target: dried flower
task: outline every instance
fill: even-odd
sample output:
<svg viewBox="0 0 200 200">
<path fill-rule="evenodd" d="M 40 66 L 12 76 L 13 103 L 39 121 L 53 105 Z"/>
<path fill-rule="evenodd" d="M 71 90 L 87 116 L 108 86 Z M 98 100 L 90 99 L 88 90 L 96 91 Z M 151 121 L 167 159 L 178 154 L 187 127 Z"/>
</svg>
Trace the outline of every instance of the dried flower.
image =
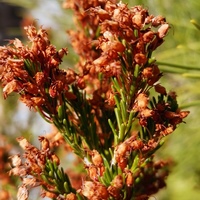
<svg viewBox="0 0 200 200">
<path fill-rule="evenodd" d="M 95 192 L 96 192 L 95 183 L 91 181 L 86 181 L 83 183 L 82 190 L 82 194 L 89 199 L 91 199 L 96 195 Z"/>
<path fill-rule="evenodd" d="M 93 150 L 92 153 L 92 161 L 94 165 L 98 167 L 102 165 L 103 164 L 103 160 L 100 154 L 98 154 L 100 153 L 95 150 Z"/>
<path fill-rule="evenodd" d="M 50 43 L 47 31 L 41 27 L 38 31 L 34 26 L 25 26 L 25 32 L 29 40 L 29 45 L 25 45 L 18 39 L 12 40 L 8 46 L 0 47 L 0 79 L 2 83 L 4 99 L 13 92 L 18 93 L 22 102 L 40 113 L 45 120 L 55 125 L 57 129 L 55 133 L 47 137 L 39 136 L 40 148 L 35 147 L 22 136 L 16 139 L 24 151 L 22 157 L 18 154 L 11 157 L 12 167 L 8 174 L 19 176 L 23 182 L 19 188 L 17 198 L 23 200 L 28 199 L 28 189 L 39 186 L 43 188 L 42 197 L 48 197 L 54 199 L 65 200 L 88 199 L 93 200 L 148 199 L 153 194 L 165 186 L 165 179 L 168 175 L 167 162 L 155 162 L 152 155 L 161 145 L 161 139 L 167 135 L 171 134 L 189 113 L 179 109 L 176 99 L 176 94 L 172 92 L 168 93 L 164 87 L 158 83 L 162 74 L 155 60 L 151 59 L 152 52 L 161 45 L 170 28 L 164 17 L 149 15 L 148 10 L 139 5 L 129 8 L 127 4 L 121 2 L 101 0 L 68 0 L 63 3 L 63 7 L 72 9 L 76 18 L 77 26 L 77 31 L 68 30 L 72 45 L 79 58 L 76 71 L 72 69 L 59 69 L 64 55 L 68 53 L 66 47 L 58 50 Z M 77 174 L 69 168 L 66 172 L 59 167 L 61 159 L 56 155 L 55 150 L 66 141 L 68 144 L 67 151 L 74 151 L 79 157 L 79 162 L 84 163 L 85 175 Z M 159 97 L 150 95 L 152 87 Z"/>
<path fill-rule="evenodd" d="M 23 185 L 19 187 L 17 195 L 17 199 L 20 200 L 27 200 L 28 198 L 28 192 L 27 188 Z"/>
<path fill-rule="evenodd" d="M 65 200 L 77 200 L 77 198 L 75 194 L 74 193 L 70 193 L 69 195 L 68 193 Z"/>
<path fill-rule="evenodd" d="M 18 167 L 22 165 L 22 161 L 19 154 L 17 154 L 10 157 L 11 158 L 12 166 L 14 167 Z"/>
<path fill-rule="evenodd" d="M 122 189 L 124 184 L 123 183 L 123 177 L 121 175 L 117 175 L 117 177 L 116 175 L 114 179 L 113 179 L 111 184 L 116 188 L 121 189 Z"/>
</svg>

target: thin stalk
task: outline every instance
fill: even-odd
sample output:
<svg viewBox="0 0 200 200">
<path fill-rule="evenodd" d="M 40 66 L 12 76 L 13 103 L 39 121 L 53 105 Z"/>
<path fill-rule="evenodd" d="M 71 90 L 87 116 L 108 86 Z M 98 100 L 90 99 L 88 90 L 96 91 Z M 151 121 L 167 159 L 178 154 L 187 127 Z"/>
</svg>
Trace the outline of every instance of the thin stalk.
<svg viewBox="0 0 200 200">
<path fill-rule="evenodd" d="M 159 65 L 166 66 L 175 68 L 182 69 L 191 70 L 200 71 L 200 67 L 196 66 L 192 66 L 180 65 L 171 63 L 159 62 L 155 62 Z"/>
</svg>

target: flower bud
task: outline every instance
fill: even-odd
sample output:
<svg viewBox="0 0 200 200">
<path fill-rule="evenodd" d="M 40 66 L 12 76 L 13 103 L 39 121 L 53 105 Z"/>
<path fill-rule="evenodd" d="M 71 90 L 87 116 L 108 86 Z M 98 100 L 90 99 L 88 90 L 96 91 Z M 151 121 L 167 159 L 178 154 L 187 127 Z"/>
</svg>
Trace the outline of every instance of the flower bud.
<svg viewBox="0 0 200 200">
<path fill-rule="evenodd" d="M 19 154 L 17 154 L 10 157 L 11 158 L 12 166 L 15 167 L 19 167 L 22 163 L 22 161 Z"/>
<path fill-rule="evenodd" d="M 117 158 L 118 157 L 124 157 L 125 156 L 127 151 L 128 151 L 128 145 L 125 143 L 121 143 L 121 144 L 117 146 L 114 153 L 115 153 L 115 157 Z"/>
<path fill-rule="evenodd" d="M 43 85 L 45 81 L 45 77 L 43 72 L 37 72 L 34 77 L 37 85 L 42 86 Z"/>
<path fill-rule="evenodd" d="M 142 93 L 138 94 L 138 95 L 136 99 L 136 101 L 134 107 L 136 110 L 141 110 L 146 109 L 149 99 L 145 93 Z"/>
<path fill-rule="evenodd" d="M 115 176 L 115 177 L 112 182 L 112 184 L 115 188 L 122 189 L 123 187 L 123 179 L 122 175 L 119 175 Z"/>
<path fill-rule="evenodd" d="M 150 31 L 146 32 L 143 36 L 143 40 L 146 44 L 147 43 L 151 42 L 154 37 L 155 33 L 153 31 Z"/>
<path fill-rule="evenodd" d="M 42 136 L 39 136 L 39 140 L 41 143 L 41 150 L 45 150 L 43 151 L 49 150 L 50 146 L 49 141 L 48 139 Z"/>
<path fill-rule="evenodd" d="M 57 196 L 55 193 L 47 191 L 46 190 L 43 194 L 43 196 L 44 196 L 51 199 L 55 199 Z"/>
<path fill-rule="evenodd" d="M 22 149 L 26 150 L 32 147 L 32 145 L 27 141 L 28 140 L 23 137 L 19 137 L 16 139 L 19 144 L 22 148 Z"/>
<path fill-rule="evenodd" d="M 79 77 L 78 82 L 77 80 L 77 85 L 80 89 L 84 89 L 86 86 L 84 79 L 84 78 Z"/>
<path fill-rule="evenodd" d="M 114 38 L 113 34 L 109 31 L 105 31 L 103 34 L 104 38 L 108 39 L 109 41 L 113 41 L 114 39 Z"/>
<path fill-rule="evenodd" d="M 51 160 L 57 164 L 58 166 L 60 164 L 60 160 L 58 156 L 54 154 L 51 155 Z"/>
<path fill-rule="evenodd" d="M 133 185 L 134 181 L 133 175 L 132 172 L 129 171 L 127 174 L 126 179 L 126 184 L 129 188 L 130 187 Z"/>
<path fill-rule="evenodd" d="M 120 199 L 120 190 L 118 189 L 113 186 L 109 186 L 108 189 L 109 194 L 115 198 L 116 199 Z"/>
<path fill-rule="evenodd" d="M 127 158 L 120 158 L 119 162 L 118 160 L 118 165 L 122 171 L 127 167 L 128 163 L 128 162 Z"/>
<path fill-rule="evenodd" d="M 154 17 L 152 20 L 152 26 L 156 27 L 164 23 L 165 23 L 166 19 L 162 16 L 159 15 L 159 16 Z"/>
<path fill-rule="evenodd" d="M 153 114 L 153 110 L 151 110 L 147 108 L 143 110 L 140 112 L 141 117 L 146 118 L 151 117 Z"/>
<path fill-rule="evenodd" d="M 63 58 L 63 57 L 66 53 L 67 56 L 68 50 L 67 52 L 67 48 L 63 48 L 59 50 L 58 53 L 60 59 Z"/>
<path fill-rule="evenodd" d="M 31 99 L 34 104 L 34 105 L 39 106 L 43 105 L 45 103 L 45 99 L 41 97 L 32 97 Z"/>
<path fill-rule="evenodd" d="M 136 63 L 140 65 L 144 65 L 147 61 L 147 59 L 145 55 L 141 53 L 136 53 L 138 54 L 135 54 L 134 58 Z"/>
<path fill-rule="evenodd" d="M 180 118 L 182 119 L 186 117 L 187 117 L 190 112 L 188 111 L 181 111 L 179 114 Z"/>
<path fill-rule="evenodd" d="M 89 165 L 88 174 L 89 172 L 89 176 L 92 180 L 96 181 L 94 180 L 98 180 L 98 178 L 99 174 L 98 176 L 98 170 L 95 166 L 91 165 L 90 167 Z"/>
<path fill-rule="evenodd" d="M 77 200 L 77 198 L 75 194 L 73 193 L 69 193 L 68 195 L 67 193 L 65 200 Z"/>
<path fill-rule="evenodd" d="M 95 187 L 95 183 L 91 181 L 86 181 L 83 183 L 82 190 L 82 194 L 89 199 L 91 199 L 94 195 L 95 197 L 96 188 Z"/>
<path fill-rule="evenodd" d="M 167 93 L 165 87 L 161 86 L 160 84 L 156 84 L 155 86 L 154 84 L 155 91 L 161 94 L 166 95 L 167 95 Z"/>
<path fill-rule="evenodd" d="M 109 194 L 106 187 L 103 185 L 97 185 L 97 189 L 96 190 L 98 194 L 97 197 L 98 195 L 98 199 L 100 199 L 107 200 L 109 196 Z"/>
<path fill-rule="evenodd" d="M 135 27 L 136 25 L 136 28 L 142 28 L 142 27 L 144 23 L 144 17 L 139 13 L 137 14 L 135 14 L 132 18 L 132 22 Z"/>
<path fill-rule="evenodd" d="M 165 24 L 161 25 L 161 26 L 158 30 L 158 34 L 159 38 L 161 38 L 165 37 L 170 27 L 169 24 Z"/>
<path fill-rule="evenodd" d="M 17 199 L 20 200 L 18 199 L 23 200 L 27 200 L 29 195 L 27 188 L 23 185 L 19 187 L 17 195 Z"/>
<path fill-rule="evenodd" d="M 174 130 L 174 128 L 170 126 L 171 127 L 167 127 L 164 131 L 161 131 L 161 134 L 164 136 L 171 134 Z"/>
<path fill-rule="evenodd" d="M 95 166 L 101 166 L 103 164 L 103 160 L 101 156 L 98 151 L 94 150 L 92 152 L 92 161 Z"/>
</svg>

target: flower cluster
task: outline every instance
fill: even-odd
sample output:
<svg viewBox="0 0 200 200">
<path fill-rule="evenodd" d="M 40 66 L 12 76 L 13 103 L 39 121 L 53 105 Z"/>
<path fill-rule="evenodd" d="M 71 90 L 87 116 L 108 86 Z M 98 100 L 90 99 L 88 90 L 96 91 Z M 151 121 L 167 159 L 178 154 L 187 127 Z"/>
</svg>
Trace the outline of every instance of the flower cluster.
<svg viewBox="0 0 200 200">
<path fill-rule="evenodd" d="M 47 121 L 54 124 L 73 152 L 79 156 L 86 172 L 80 188 L 73 188 L 66 173 L 58 168 L 59 160 L 52 152 L 48 140 L 40 136 L 41 150 L 34 147 L 24 138 L 17 139 L 25 151 L 23 164 L 19 155 L 15 155 L 12 160 L 14 168 L 9 173 L 22 177 L 23 182 L 18 193 L 19 199 L 27 199 L 28 194 L 27 187 L 34 187 L 41 184 L 45 191 L 44 196 L 49 196 L 53 199 L 88 199 L 93 200 L 128 199 L 145 200 L 165 186 L 165 180 L 168 174 L 168 161 L 155 161 L 154 154 L 163 144 L 162 138 L 172 133 L 188 114 L 189 112 L 179 110 L 175 92 L 168 92 L 158 81 L 162 77 L 162 73 L 152 56 L 153 51 L 163 43 L 170 27 L 164 17 L 151 15 L 141 6 L 130 7 L 122 2 L 99 0 L 72 0 L 64 2 L 63 7 L 73 9 L 79 29 L 67 31 L 71 38 L 71 42 L 80 59 L 76 66 L 77 70 L 68 69 L 64 70 L 59 68 L 63 57 L 67 52 L 66 47 L 58 51 L 50 44 L 47 32 L 41 28 L 37 32 L 35 27 L 31 26 L 25 28 L 31 46 L 25 46 L 17 39 L 11 41 L 10 45 L 0 48 L 1 79 L 5 99 L 12 92 L 20 93 L 20 99 L 31 108 L 35 108 Z M 154 90 L 155 95 L 151 95 L 151 90 Z"/>
<path fill-rule="evenodd" d="M 40 186 L 44 187 L 42 195 L 43 197 L 56 198 L 65 199 L 64 194 L 66 197 L 65 193 L 69 193 L 69 191 L 73 190 L 70 185 L 68 181 L 68 177 L 65 175 L 63 170 L 58 168 L 60 161 L 56 154 L 53 153 L 50 149 L 50 143 L 48 139 L 42 136 L 39 137 L 40 145 L 40 149 L 39 149 L 31 144 L 23 137 L 17 138 L 17 140 L 24 151 L 23 158 L 18 154 L 11 156 L 12 167 L 14 167 L 9 171 L 10 175 L 14 175 L 20 177 L 22 180 L 22 184 L 19 188 L 17 196 L 18 199 L 28 199 L 28 189 L 35 187 Z M 64 179 L 66 179 L 65 185 L 61 185 Z M 58 181 L 58 177 L 63 180 Z M 65 187 L 66 183 L 69 188 Z"/>
<path fill-rule="evenodd" d="M 65 7 L 74 9 L 76 17 L 81 25 L 81 28 L 77 32 L 73 31 L 69 31 L 74 49 L 79 54 L 80 58 L 79 67 L 84 76 L 84 80 L 89 83 L 90 89 L 92 88 L 94 102 L 96 96 L 100 97 L 100 94 L 105 93 L 107 101 L 112 105 L 111 95 L 113 96 L 110 90 L 109 83 L 110 77 L 120 77 L 122 73 L 126 72 L 127 88 L 132 84 L 133 75 L 138 64 L 141 68 L 142 73 L 138 80 L 143 81 L 147 81 L 150 86 L 157 82 L 161 76 L 161 74 L 157 66 L 153 61 L 150 66 L 149 59 L 153 51 L 164 41 L 163 39 L 166 35 L 170 27 L 161 16 L 154 17 L 153 15 L 149 15 L 148 11 L 140 6 L 136 6 L 130 9 L 126 4 L 120 3 L 116 4 L 115 1 L 99 1 L 99 5 L 93 2 L 92 6 L 84 1 L 74 1 L 68 2 L 65 3 Z M 103 72 L 104 77 L 101 85 L 97 79 L 99 72 Z M 92 80 L 94 84 L 90 84 Z"/>
<path fill-rule="evenodd" d="M 57 105 L 62 104 L 62 96 L 65 96 L 67 98 L 74 98 L 74 96 L 70 94 L 68 85 L 75 81 L 76 77 L 75 73 L 70 69 L 67 71 L 59 69 L 59 66 L 62 61 L 62 57 L 67 53 L 66 47 L 58 51 L 56 49 L 49 41 L 47 32 L 42 28 L 37 31 L 35 27 L 31 26 L 27 26 L 25 30 L 31 44 L 30 46 L 24 46 L 20 40 L 16 39 L 10 42 L 10 45 L 6 47 L 0 47 L 0 62 L 2 70 L 0 78 L 1 82 L 2 82 L 4 98 L 5 98 L 12 92 L 16 92 L 20 94 L 20 100 L 26 104 L 30 108 L 34 108 L 42 112 L 46 118 L 50 119 L 49 113 L 55 114 L 57 113 L 56 109 Z"/>
</svg>

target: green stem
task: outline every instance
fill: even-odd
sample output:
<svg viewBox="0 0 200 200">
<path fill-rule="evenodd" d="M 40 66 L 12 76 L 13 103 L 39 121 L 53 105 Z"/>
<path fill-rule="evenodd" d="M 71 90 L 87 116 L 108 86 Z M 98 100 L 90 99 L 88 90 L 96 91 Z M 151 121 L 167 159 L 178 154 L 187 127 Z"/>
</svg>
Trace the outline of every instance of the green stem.
<svg viewBox="0 0 200 200">
<path fill-rule="evenodd" d="M 182 76 L 190 78 L 198 78 L 199 80 L 200 76 L 200 72 L 199 74 L 193 73 L 183 73 Z"/>
<path fill-rule="evenodd" d="M 171 63 L 159 62 L 155 62 L 159 65 L 166 66 L 180 69 L 191 70 L 200 71 L 200 67 L 197 66 L 195 67 L 196 66 L 192 67 L 193 66 L 180 65 Z"/>
<path fill-rule="evenodd" d="M 188 108 L 194 106 L 199 106 L 200 104 L 200 100 L 195 100 L 197 101 L 193 101 L 189 103 L 184 104 L 181 106 L 179 107 L 182 109 Z"/>
</svg>

